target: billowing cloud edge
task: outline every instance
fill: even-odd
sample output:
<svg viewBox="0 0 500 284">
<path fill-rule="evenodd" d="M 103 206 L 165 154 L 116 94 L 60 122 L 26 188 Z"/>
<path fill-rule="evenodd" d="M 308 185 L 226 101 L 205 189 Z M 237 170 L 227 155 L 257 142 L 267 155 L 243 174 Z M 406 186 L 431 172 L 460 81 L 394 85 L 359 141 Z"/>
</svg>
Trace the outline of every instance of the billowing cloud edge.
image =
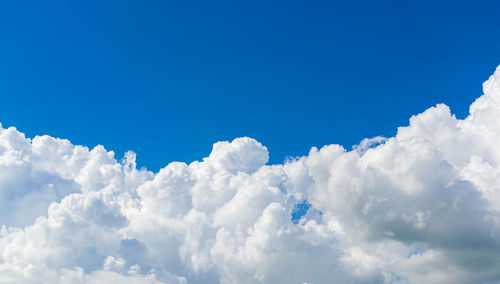
<svg viewBox="0 0 500 284">
<path fill-rule="evenodd" d="M 350 151 L 337 144 L 311 149 L 308 155 L 292 159 L 278 165 L 268 165 L 268 149 L 255 140 L 247 137 L 216 143 L 209 157 L 188 164 L 173 162 L 156 173 L 136 168 L 134 152 L 127 152 L 119 162 L 113 152 L 98 146 L 92 149 L 72 144 L 67 140 L 44 136 L 29 138 L 14 128 L 0 128 L 0 210 L 1 230 L 0 283 L 363 283 L 492 283 L 500 280 L 500 73 L 499 68 L 483 85 L 484 94 L 472 104 L 468 118 L 457 119 L 446 105 L 440 104 L 410 118 L 409 126 L 399 128 L 396 137 L 377 137 L 364 140 Z"/>
</svg>

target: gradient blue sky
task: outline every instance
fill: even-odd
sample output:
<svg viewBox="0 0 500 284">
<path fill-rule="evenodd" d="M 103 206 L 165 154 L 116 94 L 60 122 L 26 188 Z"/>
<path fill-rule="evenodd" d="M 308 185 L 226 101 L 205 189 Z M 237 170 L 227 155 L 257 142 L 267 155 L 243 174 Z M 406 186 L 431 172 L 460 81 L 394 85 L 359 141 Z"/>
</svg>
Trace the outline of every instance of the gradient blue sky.
<svg viewBox="0 0 500 284">
<path fill-rule="evenodd" d="M 394 135 L 397 126 L 406 125 L 410 116 L 438 103 L 445 102 L 458 117 L 466 117 L 470 103 L 482 93 L 481 85 L 500 63 L 500 1 L 155 1 L 154 1 L 1 1 L 0 6 L 0 122 L 5 126 L 15 126 L 29 136 L 44 134 L 70 139 L 72 143 L 93 146 L 100 144 L 122 156 L 123 152 L 130 149 L 138 153 L 138 165 L 157 170 L 171 161 L 192 161 L 208 155 L 214 142 L 244 136 L 256 138 L 269 148 L 272 163 L 282 162 L 286 157 L 306 154 L 311 147 L 337 143 L 349 148 L 365 137 Z"/>
</svg>

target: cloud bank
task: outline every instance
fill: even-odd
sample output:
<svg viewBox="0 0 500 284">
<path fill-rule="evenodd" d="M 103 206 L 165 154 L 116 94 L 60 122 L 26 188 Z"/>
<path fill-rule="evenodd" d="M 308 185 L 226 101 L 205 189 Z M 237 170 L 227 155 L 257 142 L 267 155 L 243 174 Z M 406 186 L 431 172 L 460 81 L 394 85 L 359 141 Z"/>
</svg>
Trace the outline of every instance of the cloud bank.
<svg viewBox="0 0 500 284">
<path fill-rule="evenodd" d="M 98 146 L 91 150 L 68 141 L 47 136 L 28 138 L 14 128 L 0 128 L 0 283 L 495 283 L 500 279 L 500 67 L 484 85 L 484 94 L 471 105 L 469 116 L 462 120 L 456 118 L 443 103 L 412 117 L 409 126 L 399 128 L 396 137 L 365 139 L 350 152 L 338 144 L 311 149 L 307 156 L 296 158 L 279 165 L 266 165 L 269 151 L 257 141 L 246 137 L 215 144 L 209 157 L 187 164 L 174 161 L 156 173 L 136 168 L 134 152 L 128 152 L 122 160 L 117 160 L 112 152 Z"/>
</svg>

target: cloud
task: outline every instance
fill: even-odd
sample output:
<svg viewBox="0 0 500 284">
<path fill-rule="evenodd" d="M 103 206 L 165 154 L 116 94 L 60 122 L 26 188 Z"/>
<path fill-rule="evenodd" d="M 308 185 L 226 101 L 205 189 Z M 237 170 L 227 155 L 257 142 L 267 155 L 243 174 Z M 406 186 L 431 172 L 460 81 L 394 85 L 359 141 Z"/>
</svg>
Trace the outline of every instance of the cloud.
<svg viewBox="0 0 500 284">
<path fill-rule="evenodd" d="M 412 117 L 409 126 L 399 128 L 396 137 L 365 139 L 350 152 L 338 144 L 311 149 L 308 155 L 289 160 L 280 165 L 268 165 L 268 149 L 249 137 L 216 143 L 208 158 L 189 164 L 173 162 L 156 173 L 135 167 L 135 153 L 129 152 L 119 162 L 112 152 L 99 145 L 92 150 L 63 140 L 41 135 L 30 140 L 14 128 L 0 129 L 0 283 L 432 283 L 484 283 L 500 281 L 500 95 L 500 68 L 496 72 L 484 85 L 484 94 L 471 105 L 469 116 L 462 120 L 455 117 L 446 105 L 440 104 Z"/>
</svg>

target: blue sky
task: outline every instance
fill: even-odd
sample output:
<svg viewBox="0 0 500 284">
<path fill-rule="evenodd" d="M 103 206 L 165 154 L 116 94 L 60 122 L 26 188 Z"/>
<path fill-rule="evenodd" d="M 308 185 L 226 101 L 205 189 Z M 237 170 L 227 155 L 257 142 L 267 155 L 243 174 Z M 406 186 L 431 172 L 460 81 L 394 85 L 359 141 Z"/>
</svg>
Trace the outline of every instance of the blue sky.
<svg viewBox="0 0 500 284">
<path fill-rule="evenodd" d="M 249 2 L 221 1 L 216 3 L 204 1 L 3 1 L 0 5 L 0 121 L 4 126 L 15 126 L 29 136 L 43 134 L 70 139 L 72 143 L 93 146 L 100 143 L 120 156 L 128 149 L 138 152 L 138 164 L 156 171 L 171 161 L 192 161 L 208 155 L 214 142 L 244 136 L 256 138 L 269 148 L 271 163 L 279 163 L 286 157 L 306 154 L 311 147 L 337 143 L 349 148 L 365 137 L 394 135 L 397 126 L 406 125 L 410 116 L 443 101 L 462 119 L 467 114 L 470 103 L 482 93 L 481 84 L 500 62 L 499 1 L 438 1 L 356 1 L 253 1 Z"/>
</svg>

